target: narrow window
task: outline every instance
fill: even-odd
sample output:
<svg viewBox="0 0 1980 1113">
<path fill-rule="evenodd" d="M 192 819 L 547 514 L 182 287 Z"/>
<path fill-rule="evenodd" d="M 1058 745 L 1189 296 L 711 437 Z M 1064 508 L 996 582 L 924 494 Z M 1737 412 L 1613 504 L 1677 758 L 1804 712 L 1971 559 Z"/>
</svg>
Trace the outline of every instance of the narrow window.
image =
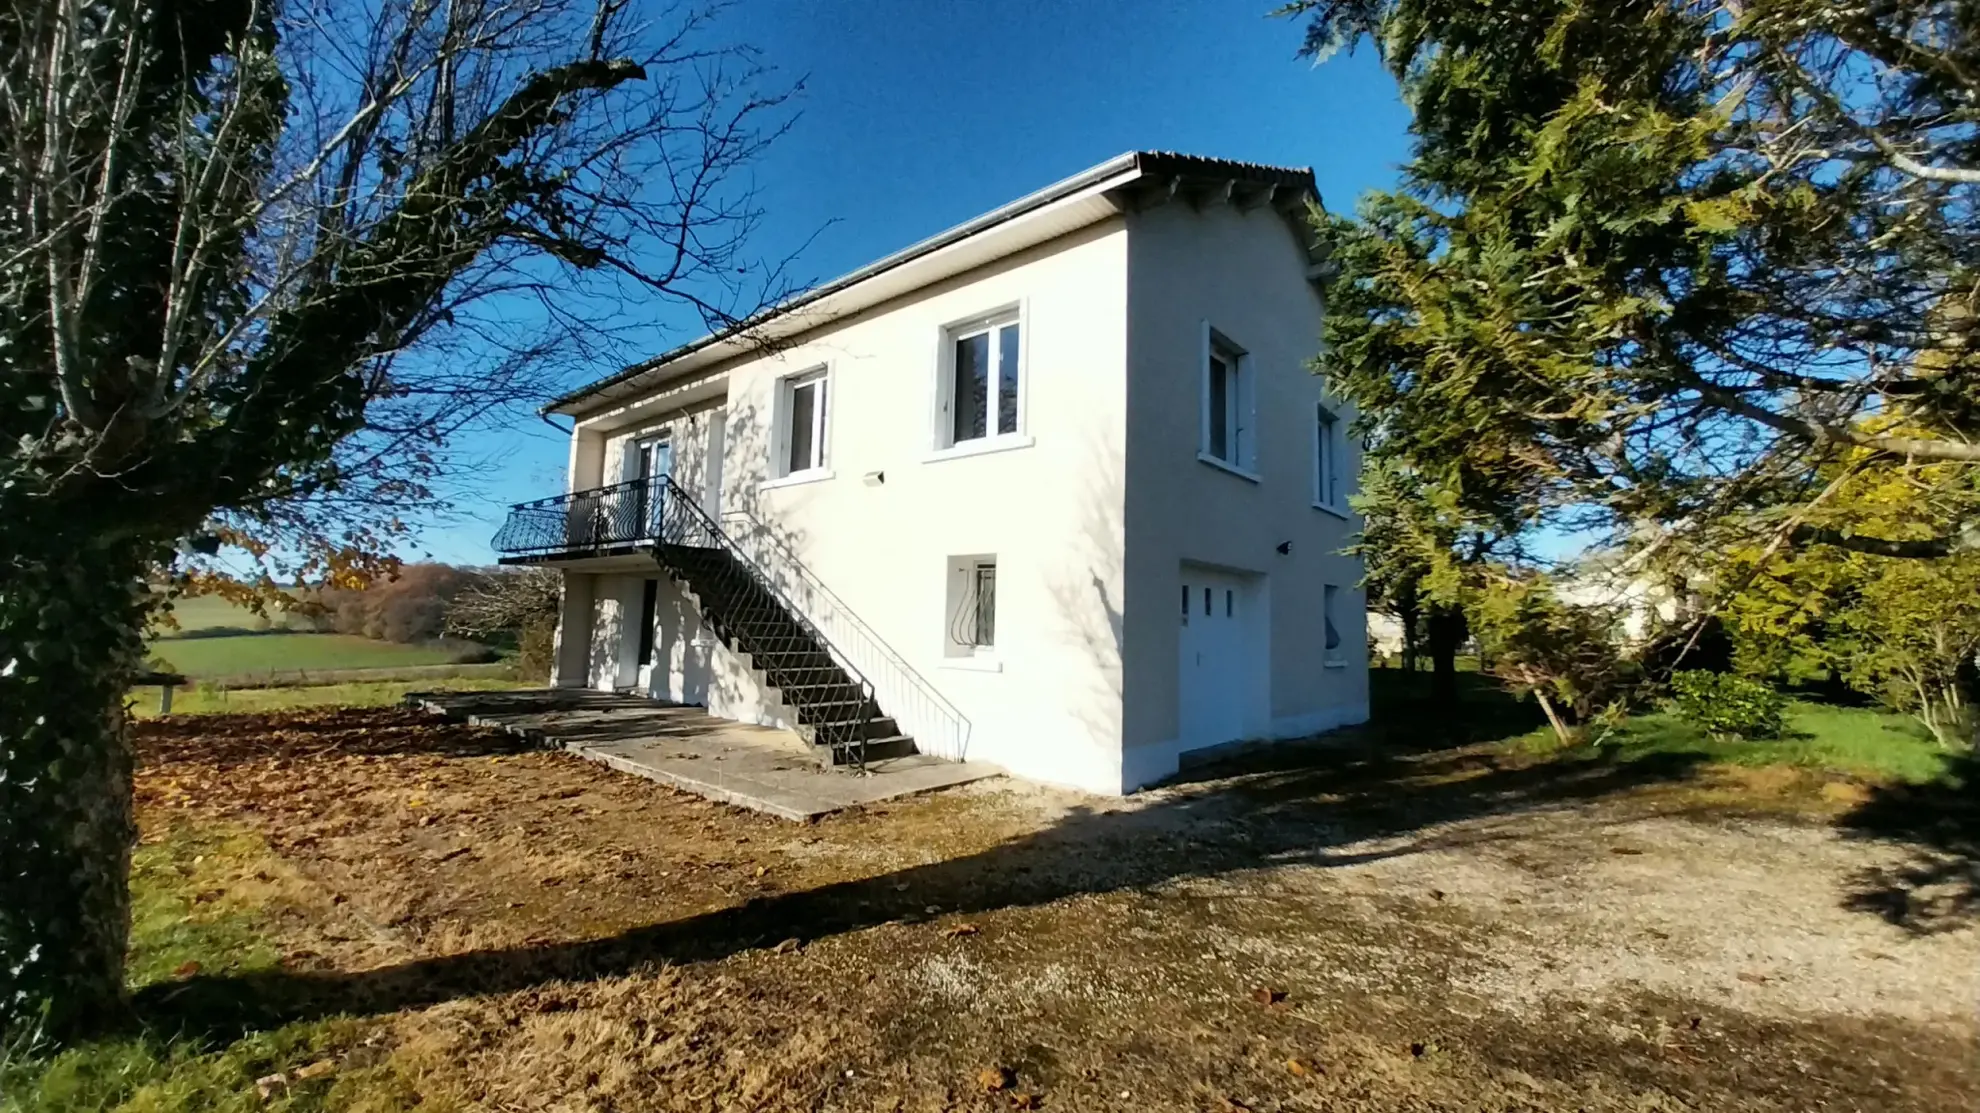
<svg viewBox="0 0 1980 1113">
<path fill-rule="evenodd" d="M 1335 585 L 1324 585 L 1323 592 L 1324 642 L 1325 658 L 1328 663 L 1338 663 L 1342 658 L 1341 648 L 1342 642 L 1337 621 L 1337 610 L 1339 590 Z"/>
<path fill-rule="evenodd" d="M 1023 367 L 1021 322 L 1011 315 L 948 330 L 948 366 L 941 388 L 941 403 L 946 415 L 942 428 L 943 448 L 997 436 L 1017 435 L 1020 431 Z"/>
<path fill-rule="evenodd" d="M 954 409 L 953 443 L 961 443 L 987 436 L 987 412 L 986 403 L 989 386 L 989 335 L 985 332 L 956 340 L 953 387 Z"/>
<path fill-rule="evenodd" d="M 1018 425 L 1018 400 L 1020 360 L 1019 327 L 1014 322 L 998 329 L 998 383 L 997 394 L 998 434 L 1016 434 Z"/>
<path fill-rule="evenodd" d="M 1204 406 L 1202 452 L 1207 457 L 1234 467 L 1249 469 L 1255 465 L 1255 447 L 1251 428 L 1254 391 L 1249 359 L 1244 352 L 1206 326 L 1203 402 Z"/>
<path fill-rule="evenodd" d="M 655 632 L 658 580 L 646 578 L 643 582 L 640 624 L 638 632 L 637 651 L 638 664 L 644 666 L 652 663 L 655 644 Z"/>
<path fill-rule="evenodd" d="M 1209 617 L 1213 614 L 1212 607 L 1213 589 L 1206 586 L 1203 590 L 1203 612 L 1205 617 Z"/>
<path fill-rule="evenodd" d="M 782 419 L 779 434 L 783 444 L 780 475 L 788 476 L 823 468 L 825 464 L 827 391 L 826 372 L 816 371 L 782 380 Z"/>
<path fill-rule="evenodd" d="M 1234 617 L 1234 590 L 1226 589 L 1226 618 Z"/>
<path fill-rule="evenodd" d="M 1339 424 L 1337 416 L 1323 405 L 1316 405 L 1315 473 L 1315 501 L 1322 506 L 1338 508 L 1340 504 L 1340 447 Z"/>
<path fill-rule="evenodd" d="M 975 645 L 979 647 L 995 647 L 996 567 L 994 563 L 981 563 L 974 570 L 975 610 Z"/>
<path fill-rule="evenodd" d="M 1231 442 L 1232 376 L 1228 362 L 1214 352 L 1211 358 L 1209 387 L 1210 401 L 1209 455 L 1227 462 L 1231 460 Z"/>
<path fill-rule="evenodd" d="M 1181 613 L 1183 624 L 1187 625 L 1190 612 L 1190 604 L 1191 592 L 1190 585 L 1184 583 L 1181 587 Z"/>
</svg>

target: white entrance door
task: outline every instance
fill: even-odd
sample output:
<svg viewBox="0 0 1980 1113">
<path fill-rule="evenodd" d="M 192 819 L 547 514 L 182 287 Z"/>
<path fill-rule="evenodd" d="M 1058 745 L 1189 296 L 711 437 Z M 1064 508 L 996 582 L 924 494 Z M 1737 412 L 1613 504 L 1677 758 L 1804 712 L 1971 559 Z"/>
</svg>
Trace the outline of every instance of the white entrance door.
<svg viewBox="0 0 1980 1113">
<path fill-rule="evenodd" d="M 1245 737 L 1247 712 L 1257 688 L 1255 670 L 1262 666 L 1261 656 L 1254 651 L 1256 639 L 1245 578 L 1188 566 L 1182 572 L 1179 692 L 1179 739 L 1185 750 L 1236 740 Z"/>
</svg>

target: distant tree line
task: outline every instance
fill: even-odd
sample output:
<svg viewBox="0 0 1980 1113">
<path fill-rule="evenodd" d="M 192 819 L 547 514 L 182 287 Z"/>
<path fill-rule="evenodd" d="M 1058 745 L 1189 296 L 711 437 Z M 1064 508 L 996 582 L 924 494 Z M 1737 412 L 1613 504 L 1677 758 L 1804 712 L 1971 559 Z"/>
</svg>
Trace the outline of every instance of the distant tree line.
<svg viewBox="0 0 1980 1113">
<path fill-rule="evenodd" d="M 401 566 L 396 575 L 376 581 L 362 588 L 314 587 L 297 593 L 298 612 L 318 630 L 400 643 L 416 643 L 437 640 L 445 635 L 449 605 L 480 575 L 473 571 L 439 563 L 420 563 Z"/>
</svg>

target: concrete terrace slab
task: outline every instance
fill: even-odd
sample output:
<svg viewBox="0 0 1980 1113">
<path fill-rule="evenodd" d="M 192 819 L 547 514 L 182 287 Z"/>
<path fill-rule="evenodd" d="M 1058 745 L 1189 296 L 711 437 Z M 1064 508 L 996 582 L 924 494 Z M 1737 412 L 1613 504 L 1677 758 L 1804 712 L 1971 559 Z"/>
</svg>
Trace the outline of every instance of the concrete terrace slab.
<svg viewBox="0 0 1980 1113">
<path fill-rule="evenodd" d="M 869 761 L 865 771 L 821 768 L 795 733 L 719 719 L 700 709 L 626 695 L 569 689 L 408 693 L 406 703 L 442 715 L 505 730 L 707 798 L 799 821 L 866 804 L 951 787 L 1002 774 L 998 768 L 980 763 L 956 763 L 921 754 Z"/>
</svg>

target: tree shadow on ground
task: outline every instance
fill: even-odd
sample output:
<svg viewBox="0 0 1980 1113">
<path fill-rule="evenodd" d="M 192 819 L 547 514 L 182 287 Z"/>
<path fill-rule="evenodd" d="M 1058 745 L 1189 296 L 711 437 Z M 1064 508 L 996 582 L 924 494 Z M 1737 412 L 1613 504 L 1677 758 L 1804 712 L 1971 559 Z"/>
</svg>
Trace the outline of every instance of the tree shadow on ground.
<svg viewBox="0 0 1980 1113">
<path fill-rule="evenodd" d="M 638 927 L 606 938 L 540 943 L 422 959 L 367 971 L 281 971 L 195 978 L 145 989 L 137 1001 L 141 1023 L 154 1028 L 224 1037 L 291 1020 L 337 1014 L 379 1014 L 463 997 L 522 990 L 547 981 L 611 978 L 657 964 L 710 962 L 753 948 L 795 941 L 796 945 L 884 924 L 1039 905 L 1083 894 L 1101 894 L 1290 865 L 1337 867 L 1518 836 L 1510 825 L 1493 822 L 1567 808 L 1690 775 L 1695 758 L 1664 754 L 1633 761 L 1525 762 L 1485 747 L 1401 747 L 1376 730 L 1301 744 L 1196 773 L 1130 808 L 1076 809 L 1048 828 L 972 854 Z M 881 824 L 854 825 L 848 833 L 886 830 Z"/>
<path fill-rule="evenodd" d="M 1980 915 L 1980 754 L 1970 751 L 1952 758 L 1944 775 L 1927 784 L 1880 786 L 1838 822 L 1851 837 L 1902 842 L 1908 846 L 1906 859 L 1897 865 L 1866 869 L 1857 874 L 1844 906 L 1875 914 L 1914 933 L 1928 934 L 1957 929 Z"/>
</svg>

